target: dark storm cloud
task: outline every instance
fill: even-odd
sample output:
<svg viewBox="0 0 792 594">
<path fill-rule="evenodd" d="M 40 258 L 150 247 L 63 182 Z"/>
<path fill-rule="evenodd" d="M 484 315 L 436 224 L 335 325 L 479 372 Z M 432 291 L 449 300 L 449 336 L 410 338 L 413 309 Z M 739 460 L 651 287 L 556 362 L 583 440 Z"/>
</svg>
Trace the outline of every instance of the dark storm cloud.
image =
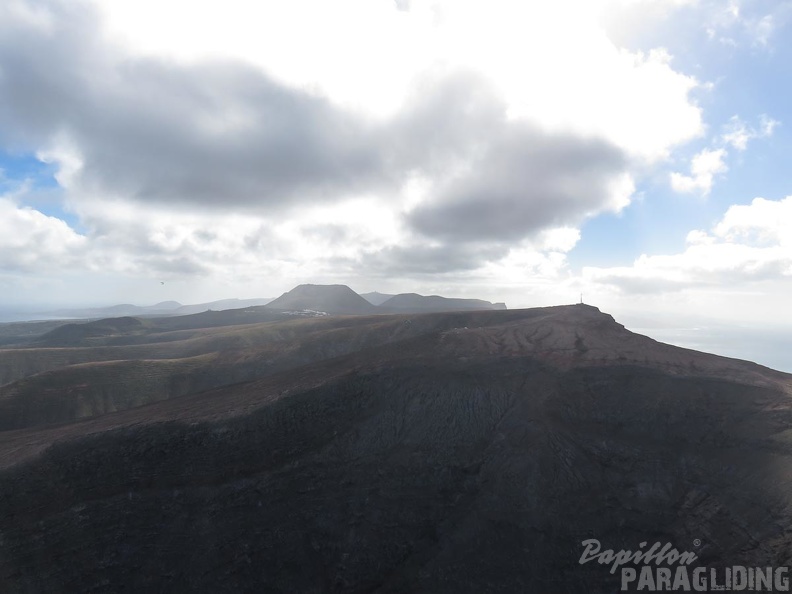
<svg viewBox="0 0 792 594">
<path fill-rule="evenodd" d="M 625 155 L 616 147 L 602 140 L 561 133 L 549 134 L 525 123 L 508 120 L 505 107 L 481 78 L 457 75 L 441 79 L 402 117 L 402 126 L 406 133 L 402 138 L 402 151 L 422 155 L 422 167 L 439 180 L 429 201 L 412 212 L 408 219 L 415 229 L 428 236 L 450 240 L 498 240 L 509 241 L 529 236 L 549 226 L 579 223 L 585 215 L 602 209 L 609 201 L 609 185 L 627 166 Z"/>
<path fill-rule="evenodd" d="M 243 204 L 258 203 L 274 207 L 293 200 L 325 198 L 384 182 L 377 153 L 370 150 L 369 132 L 359 122 L 329 106 L 325 101 L 280 87 L 253 70 L 234 65 L 220 64 L 176 72 L 159 64 L 137 64 L 128 74 L 131 83 L 156 98 L 151 102 L 131 106 L 127 119 L 110 112 L 93 121 L 82 144 L 96 147 L 87 160 L 86 176 L 104 186 L 113 186 L 142 199 L 172 199 L 204 204 L 216 202 Z M 172 112 L 159 107 L 171 101 Z M 107 146 L 116 146 L 112 151 L 102 150 Z"/>
<path fill-rule="evenodd" d="M 434 274 L 475 270 L 488 262 L 502 258 L 509 252 L 505 244 L 492 244 L 488 245 L 476 244 L 453 244 L 431 245 L 416 244 L 404 246 L 392 246 L 367 254 L 358 264 L 358 268 L 373 276 L 379 275 L 384 276 L 403 274 Z"/>
<path fill-rule="evenodd" d="M 76 183 L 82 192 L 149 203 L 274 214 L 311 201 L 329 203 L 358 192 L 393 197 L 411 173 L 429 179 L 430 195 L 404 219 L 410 229 L 436 247 L 397 247 L 370 254 L 370 261 L 398 270 L 434 271 L 467 269 L 505 253 L 510 245 L 549 226 L 578 223 L 587 215 L 607 207 L 609 182 L 627 169 L 622 152 L 603 141 L 566 134 L 549 134 L 508 119 L 505 105 L 483 77 L 456 72 L 429 72 L 413 87 L 413 96 L 390 121 L 373 123 L 322 98 L 278 83 L 255 68 L 236 62 L 179 63 L 124 55 L 102 40 L 96 16 L 81 3 L 38 3 L 52 12 L 51 27 L 40 28 L 12 18 L 0 19 L 0 142 L 26 150 L 41 149 L 59 137 L 78 149 L 84 162 Z"/>
<path fill-rule="evenodd" d="M 414 210 L 409 217 L 411 224 L 425 235 L 452 240 L 516 240 L 553 226 L 579 223 L 586 214 L 595 212 L 608 202 L 608 185 L 625 166 L 624 158 L 619 151 L 601 141 L 588 141 L 570 136 L 547 136 L 523 126 L 513 126 L 500 131 L 489 138 L 473 171 L 466 171 L 441 185 L 433 201 Z"/>
</svg>

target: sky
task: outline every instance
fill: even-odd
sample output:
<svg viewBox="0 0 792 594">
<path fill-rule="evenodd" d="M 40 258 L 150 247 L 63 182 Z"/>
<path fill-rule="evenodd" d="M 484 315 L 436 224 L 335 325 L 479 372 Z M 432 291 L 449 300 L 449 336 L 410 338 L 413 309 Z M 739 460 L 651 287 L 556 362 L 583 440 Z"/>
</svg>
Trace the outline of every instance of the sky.
<svg viewBox="0 0 792 594">
<path fill-rule="evenodd" d="M 659 339 L 792 371 L 792 181 L 787 174 L 792 147 L 791 0 L 478 0 L 224 0 L 4 0 L 0 5 L 0 312 L 41 311 L 55 307 L 274 297 L 302 282 L 347 284 L 359 292 L 413 292 L 504 301 L 512 308 L 584 302 L 598 306 L 629 328 Z"/>
</svg>

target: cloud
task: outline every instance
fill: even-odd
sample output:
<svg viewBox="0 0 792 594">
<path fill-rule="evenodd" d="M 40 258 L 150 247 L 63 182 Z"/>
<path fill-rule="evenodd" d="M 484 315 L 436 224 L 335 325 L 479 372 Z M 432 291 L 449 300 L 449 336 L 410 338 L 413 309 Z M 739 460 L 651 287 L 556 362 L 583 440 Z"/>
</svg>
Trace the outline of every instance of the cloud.
<svg viewBox="0 0 792 594">
<path fill-rule="evenodd" d="M 653 160 L 665 158 L 670 149 L 702 133 L 701 110 L 689 96 L 699 81 L 672 68 L 672 57 L 660 47 L 647 52 L 630 52 L 612 41 L 603 28 L 598 14 L 603 5 L 618 13 L 627 9 L 622 0 L 562 0 L 547 3 L 494 0 L 486 5 L 474 0 L 434 0 L 408 3 L 389 0 L 347 0 L 341 4 L 315 0 L 296 0 L 286 3 L 229 0 L 224 4 L 183 0 L 115 0 L 111 3 L 96 2 L 112 39 L 123 40 L 126 50 L 175 63 L 195 63 L 216 55 L 254 65 L 290 88 L 308 89 L 341 106 L 377 119 L 396 116 L 411 93 L 419 92 L 427 71 L 474 71 L 485 76 L 506 104 L 510 117 L 526 119 L 549 130 L 573 131 L 606 138 L 626 151 Z M 645 11 L 644 4 L 678 7 L 685 3 L 654 0 L 640 3 L 644 23 L 654 23 L 656 16 Z"/>
<path fill-rule="evenodd" d="M 757 282 L 767 281 L 792 280 L 792 243 L 788 231 L 792 222 L 792 196 L 778 201 L 756 198 L 748 205 L 732 205 L 710 232 L 695 230 L 688 234 L 685 252 L 671 255 L 642 255 L 629 267 L 598 268 L 592 267 L 583 269 L 583 278 L 590 282 L 615 286 L 628 293 L 661 293 L 699 287 L 744 287 Z"/>
<path fill-rule="evenodd" d="M 62 160 L 70 173 L 61 177 L 81 194 L 120 197 L 142 202 L 272 211 L 283 210 L 296 204 L 338 200 L 361 192 L 394 191 L 406 172 L 419 170 L 435 176 L 450 163 L 461 163 L 469 169 L 483 169 L 492 179 L 517 174 L 518 164 L 534 159 L 533 171 L 550 164 L 554 173 L 565 175 L 563 159 L 574 159 L 576 174 L 603 168 L 618 173 L 626 166 L 619 150 L 605 142 L 578 138 L 573 134 L 551 135 L 517 124 L 513 133 L 505 117 L 505 106 L 481 76 L 446 73 L 429 78 L 414 102 L 393 120 L 376 125 L 331 103 L 327 99 L 277 83 L 259 70 L 236 62 L 203 62 L 186 65 L 120 55 L 117 49 L 98 44 L 96 16 L 51 4 L 56 25 L 45 32 L 27 22 L 8 25 L 2 46 L 3 70 L 0 94 L 5 100 L 0 119 L 13 140 L 27 141 L 52 158 L 68 153 Z M 482 156 L 474 145 L 482 140 L 489 145 Z M 570 197 L 556 191 L 555 200 Z M 59 150 L 61 143 L 69 144 L 69 151 Z M 573 211 L 575 204 L 558 205 Z M 495 131 L 495 140 L 485 139 Z"/>
<path fill-rule="evenodd" d="M 781 27 L 789 20 L 792 10 L 788 2 L 756 2 L 745 0 L 730 0 L 726 2 L 719 0 L 700 0 L 699 3 L 705 17 L 705 29 L 709 38 L 731 47 L 748 46 L 772 51 L 774 38 Z"/>
<path fill-rule="evenodd" d="M 425 253 L 436 269 L 445 255 L 450 271 L 471 266 L 467 248 L 454 253 L 456 243 L 485 240 L 500 246 L 480 253 L 490 255 L 505 253 L 507 243 L 562 224 L 573 224 L 598 211 L 619 209 L 628 203 L 632 187 L 623 150 L 604 140 L 567 133 L 542 131 L 532 124 L 509 121 L 506 105 L 486 79 L 472 72 L 430 72 L 399 115 L 375 124 L 308 93 L 284 87 L 253 68 L 234 63 L 177 65 L 147 59 L 121 59 L 110 52 L 99 56 L 90 33 L 96 25 L 87 16 L 38 38 L 35 30 L 18 31 L 1 51 L 7 55 L 14 45 L 17 58 L 6 60 L 0 94 L 8 98 L 3 119 L 8 128 L 49 147 L 39 150 L 42 158 L 63 164 L 59 179 L 73 192 L 84 223 L 105 243 L 133 255 L 141 266 L 204 274 L 211 255 L 223 252 L 200 232 L 202 223 L 171 225 L 166 211 L 159 222 L 142 216 L 123 202 L 146 204 L 155 211 L 186 206 L 249 211 L 263 217 L 302 217 L 310 206 L 339 203 L 352 195 L 370 193 L 397 194 L 405 177 L 415 173 L 429 180 L 430 195 L 405 217 L 407 240 L 411 231 L 444 244 Z M 34 64 L 45 54 L 61 57 L 62 63 L 49 64 L 61 73 L 54 81 Z M 390 263 L 405 250 L 394 243 L 382 252 Z M 31 96 L 48 96 L 54 100 L 36 106 Z M 127 267 L 123 259 L 107 259 L 108 266 Z M 159 241 L 163 227 L 169 229 L 170 242 Z M 407 257 L 402 264 L 419 263 L 418 259 Z"/>
<path fill-rule="evenodd" d="M 476 147 L 480 154 L 473 165 L 437 185 L 432 200 L 415 208 L 408 216 L 409 225 L 424 235 L 454 241 L 496 240 L 511 241 L 533 235 L 546 228 L 567 224 L 579 224 L 584 217 L 606 210 L 617 211 L 628 203 L 632 188 L 631 180 L 623 180 L 627 159 L 617 148 L 604 142 L 563 135 L 547 135 L 529 127 L 493 125 Z M 613 191 L 621 179 L 626 189 L 620 193 Z"/>
<path fill-rule="evenodd" d="M 248 65 L 224 62 L 177 65 L 151 59 L 123 57 L 97 37 L 98 23 L 88 14 L 51 4 L 56 26 L 45 33 L 35 26 L 12 21 L 4 27 L 0 49 L 2 64 L 0 121 L 9 139 L 47 149 L 66 137 L 82 167 L 73 167 L 72 180 L 80 191 L 145 201 L 210 206 L 234 204 L 274 209 L 293 202 L 317 200 L 381 182 L 386 174 L 365 122 L 333 107 L 325 99 L 282 86 Z"/>
<path fill-rule="evenodd" d="M 691 193 L 696 192 L 706 196 L 711 190 L 716 175 L 729 170 L 724 161 L 728 153 L 724 148 L 719 149 L 705 149 L 695 155 L 692 160 L 690 169 L 691 175 L 686 175 L 675 172 L 670 173 L 671 186 L 674 190 L 681 193 Z"/>
<path fill-rule="evenodd" d="M 138 1 L 110 3 L 9 0 L 0 9 L 0 142 L 56 165 L 68 208 L 77 215 L 92 256 L 82 266 L 132 273 L 148 271 L 188 275 L 252 274 L 260 268 L 273 274 L 322 271 L 339 262 L 359 263 L 368 270 L 467 271 L 529 246 L 539 254 L 564 253 L 538 241 L 549 230 L 574 227 L 599 212 L 618 212 L 630 202 L 638 171 L 701 133 L 701 110 L 688 95 L 698 81 L 673 69 L 667 52 L 632 53 L 616 46 L 603 32 L 585 3 L 497 3 L 496 10 L 473 2 L 352 2 L 334 6 L 310 0 L 285 4 L 231 3 L 230 9 L 207 3 Z M 573 8 L 580 19 L 567 18 Z"/>
<path fill-rule="evenodd" d="M 751 126 L 746 123 L 738 116 L 734 115 L 724 127 L 724 131 L 714 142 L 716 148 L 706 148 L 702 150 L 693 157 L 690 167 L 690 176 L 675 171 L 670 174 L 670 182 L 673 190 L 680 193 L 698 193 L 704 197 L 709 194 L 718 175 L 728 171 L 726 160 L 729 155 L 728 147 L 740 151 L 745 151 L 750 141 L 757 139 L 770 137 L 780 122 L 765 115 L 760 116 L 758 126 Z"/>
<path fill-rule="evenodd" d="M 58 218 L 47 216 L 37 210 L 27 207 L 19 207 L 14 200 L 0 196 L 0 270 L 16 272 L 43 271 L 54 271 L 80 263 L 85 256 L 86 238 L 73 231 L 67 224 Z"/>
<path fill-rule="evenodd" d="M 766 47 L 776 28 L 775 20 L 772 14 L 769 14 L 762 17 L 750 25 L 755 39 L 758 44 Z"/>
<path fill-rule="evenodd" d="M 730 120 L 721 136 L 722 142 L 740 151 L 746 150 L 748 143 L 752 140 L 771 136 L 780 122 L 771 118 L 766 115 L 760 117 L 759 125 L 755 127 L 750 126 L 743 121 L 735 114 Z"/>
<path fill-rule="evenodd" d="M 735 205 L 730 207 L 714 228 L 713 232 L 714 236 L 732 242 L 743 242 L 760 247 L 766 247 L 775 245 L 784 249 L 792 249 L 792 237 L 789 232 L 792 227 L 792 196 L 778 201 L 756 198 L 748 205 Z"/>
<path fill-rule="evenodd" d="M 479 269 L 491 260 L 497 260 L 505 256 L 509 250 L 501 244 L 481 244 L 462 246 L 444 244 L 438 245 L 423 244 L 415 242 L 409 245 L 399 246 L 390 246 L 365 254 L 356 264 L 359 269 L 371 276 L 414 275 L 453 273 L 467 272 Z"/>
</svg>

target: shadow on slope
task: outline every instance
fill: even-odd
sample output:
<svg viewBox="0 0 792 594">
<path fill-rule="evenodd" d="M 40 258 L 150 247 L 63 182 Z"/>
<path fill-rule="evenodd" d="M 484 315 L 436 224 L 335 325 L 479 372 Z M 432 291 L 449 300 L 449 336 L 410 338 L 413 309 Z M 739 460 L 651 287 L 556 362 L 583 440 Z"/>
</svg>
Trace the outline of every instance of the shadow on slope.
<svg viewBox="0 0 792 594">
<path fill-rule="evenodd" d="M 695 538 L 703 542 L 696 550 L 702 564 L 785 565 L 790 564 L 790 410 L 785 386 L 761 387 L 707 377 L 681 376 L 633 365 L 559 367 L 539 360 L 481 354 L 463 361 L 441 352 L 417 359 L 392 344 L 362 362 L 355 356 L 321 364 L 300 390 L 282 390 L 300 378 L 238 385 L 206 395 L 207 401 L 248 402 L 254 407 L 229 418 L 132 424 L 132 411 L 118 414 L 121 428 L 57 444 L 41 455 L 0 474 L 0 498 L 5 512 L 1 521 L 0 583 L 5 591 L 117 590 L 317 592 L 613 592 L 620 582 L 602 566 L 578 564 L 582 539 L 599 538 L 606 547 L 636 549 L 640 541 L 668 542 L 680 550 L 692 550 Z M 148 406 L 151 421 L 167 409 L 179 419 L 177 400 Z"/>
<path fill-rule="evenodd" d="M 466 325 L 473 327 L 535 317 L 541 310 L 504 312 L 497 318 L 484 314 L 446 314 L 430 316 L 362 316 L 287 320 L 282 322 L 184 331 L 173 331 L 117 337 L 118 341 L 138 343 L 98 347 L 26 349 L 0 351 L 2 367 L 0 394 L 0 430 L 15 429 L 50 423 L 61 423 L 258 378 L 288 369 L 424 335 L 432 335 Z M 146 328 L 151 328 L 151 320 L 146 320 Z"/>
</svg>

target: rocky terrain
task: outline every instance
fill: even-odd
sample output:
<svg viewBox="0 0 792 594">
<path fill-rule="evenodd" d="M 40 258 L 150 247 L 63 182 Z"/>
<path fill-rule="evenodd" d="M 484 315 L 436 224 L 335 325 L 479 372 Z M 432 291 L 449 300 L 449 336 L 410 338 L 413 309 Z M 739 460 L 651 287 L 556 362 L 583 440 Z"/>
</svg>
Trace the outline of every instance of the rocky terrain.
<svg viewBox="0 0 792 594">
<path fill-rule="evenodd" d="M 583 539 L 598 538 L 605 548 L 634 550 L 645 540 L 695 552 L 702 567 L 792 565 L 792 399 L 792 377 L 754 364 L 670 346 L 630 332 L 597 308 L 579 305 L 539 309 L 257 319 L 245 324 L 241 312 L 229 326 L 208 315 L 172 329 L 128 320 L 104 322 L 70 337 L 74 346 L 56 346 L 51 335 L 36 344 L 0 352 L 0 592 L 487 592 L 602 593 L 619 591 L 619 578 L 597 563 L 579 564 Z"/>
</svg>

